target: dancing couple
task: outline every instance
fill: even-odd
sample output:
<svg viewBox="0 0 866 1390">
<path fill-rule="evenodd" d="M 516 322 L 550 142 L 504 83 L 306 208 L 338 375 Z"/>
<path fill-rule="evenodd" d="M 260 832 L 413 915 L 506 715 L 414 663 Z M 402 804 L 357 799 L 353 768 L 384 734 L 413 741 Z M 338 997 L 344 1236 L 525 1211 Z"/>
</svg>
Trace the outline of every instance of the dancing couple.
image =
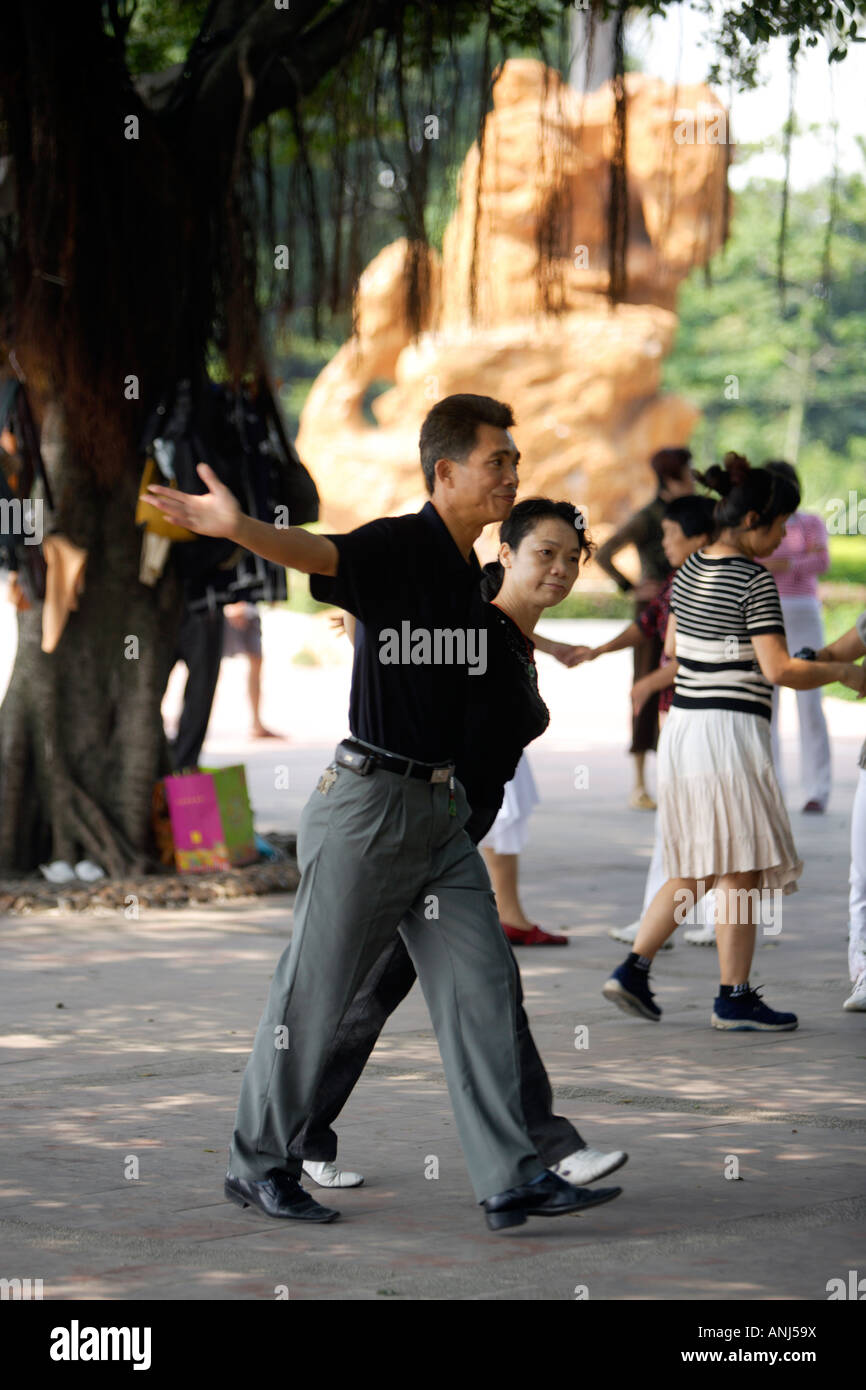
<svg viewBox="0 0 866 1390">
<path fill-rule="evenodd" d="M 421 461 L 430 500 L 417 515 L 377 520 L 344 535 L 320 536 L 295 527 L 280 530 L 249 518 L 206 464 L 198 467 L 207 492 L 196 496 L 151 486 L 148 497 L 172 520 L 202 535 L 225 536 L 265 558 L 311 575 L 312 595 L 332 601 L 356 619 L 348 740 L 341 742 L 301 815 L 298 837 L 299 882 L 292 940 L 277 965 L 241 1088 L 225 1186 L 227 1198 L 275 1217 L 329 1222 L 339 1214 L 316 1203 L 300 1184 L 304 1156 L 296 1146 L 305 1124 L 328 1116 L 356 1079 L 395 996 L 409 979 L 403 951 L 417 973 L 433 1022 L 470 1178 L 491 1230 L 521 1225 L 528 1217 L 570 1214 L 615 1199 L 622 1189 L 582 1186 L 621 1165 L 626 1154 L 590 1151 L 569 1122 L 552 1115 L 549 1083 L 525 1019 L 516 963 L 500 925 L 490 881 L 475 844 L 491 827 L 524 745 L 543 731 L 549 718 L 537 687 L 531 632 L 542 611 L 570 592 L 589 547 L 582 516 L 569 504 L 540 501 L 514 508 L 518 460 L 511 408 L 488 397 L 457 394 L 438 403 L 425 418 L 420 437 Z M 410 631 L 474 633 L 486 639 L 487 672 L 476 676 L 463 664 L 382 663 L 378 634 L 406 623 Z M 485 603 L 474 543 L 485 525 L 510 519 L 500 552 L 503 579 L 492 604 Z"/>
</svg>

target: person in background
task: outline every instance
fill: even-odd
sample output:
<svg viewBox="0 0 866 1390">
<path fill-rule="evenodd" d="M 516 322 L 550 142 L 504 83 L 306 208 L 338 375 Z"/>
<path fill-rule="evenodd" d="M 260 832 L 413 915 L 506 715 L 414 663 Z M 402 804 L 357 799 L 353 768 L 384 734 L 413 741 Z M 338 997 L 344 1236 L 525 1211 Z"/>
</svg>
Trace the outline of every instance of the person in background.
<svg viewBox="0 0 866 1390">
<path fill-rule="evenodd" d="M 685 447 L 659 449 L 649 461 L 659 483 L 655 498 L 637 512 L 598 549 L 596 561 L 624 592 L 632 592 L 635 600 L 635 621 L 639 619 L 647 605 L 657 597 L 670 572 L 662 544 L 662 520 L 665 503 L 695 491 L 691 465 L 692 453 Z M 655 810 L 655 803 L 647 790 L 645 780 L 645 763 L 647 753 L 656 749 L 658 738 L 658 696 L 654 692 L 633 718 L 630 752 L 634 760 L 634 786 L 629 803 L 634 809 Z M 634 646 L 634 681 L 638 682 L 658 668 L 662 651 L 662 642 L 656 637 Z M 615 567 L 614 557 L 628 545 L 634 545 L 638 552 L 641 569 L 640 581 L 636 586 Z"/>
<path fill-rule="evenodd" d="M 677 661 L 673 704 L 660 740 L 660 826 L 666 879 L 645 914 L 631 953 L 603 986 L 603 995 L 625 1011 L 657 1022 L 662 1015 L 648 986 L 651 961 L 681 920 L 682 906 L 695 903 L 698 883 L 715 890 L 720 984 L 711 1015 L 712 1027 L 735 1031 L 787 1031 L 799 1026 L 795 1013 L 773 1011 L 750 984 L 749 975 L 766 892 L 775 895 L 793 892 L 802 869 L 772 763 L 769 732 L 773 683 L 804 690 L 840 680 L 862 695 L 866 692 L 866 670 L 851 663 L 813 661 L 789 656 L 778 592 L 770 574 L 758 561 L 774 553 L 801 498 L 795 484 L 731 452 L 700 479 L 721 497 L 714 512 L 717 539 L 685 560 L 674 579 L 665 648 Z"/>
<path fill-rule="evenodd" d="M 778 587 L 789 650 L 796 653 L 802 648 L 820 649 L 825 641 L 817 581 L 829 568 L 830 561 L 826 526 L 820 515 L 798 511 L 790 518 L 780 547 L 763 562 L 774 576 Z M 822 706 L 822 691 L 815 690 L 797 690 L 801 778 L 805 796 L 804 813 L 821 813 L 826 810 L 831 788 L 832 764 L 830 742 Z M 779 689 L 774 686 L 771 730 L 773 756 L 780 785 L 785 789 L 779 742 Z M 791 481 L 799 488 L 799 478 L 794 468 L 785 461 L 770 461 L 765 466 L 768 471 Z"/>
<path fill-rule="evenodd" d="M 844 1010 L 866 1012 L 866 740 L 859 757 L 859 775 L 852 812 L 848 950 L 849 974 L 854 989 L 842 1005 Z M 815 652 L 815 661 L 856 661 L 866 653 L 866 609 L 858 618 L 855 626 L 831 644 Z"/>
<path fill-rule="evenodd" d="M 609 653 L 640 645 L 655 639 L 663 643 L 669 617 L 671 593 L 676 572 L 688 557 L 707 544 L 715 531 L 713 499 L 692 494 L 674 499 L 665 506 L 662 521 L 662 546 L 671 572 L 657 597 L 646 606 L 638 619 L 609 641 L 595 648 L 578 646 L 572 649 L 572 656 L 565 664 L 578 665 Z M 632 691 L 633 708 L 637 714 L 653 694 L 658 695 L 660 724 L 664 721 L 672 702 L 676 663 L 662 652 L 659 666 L 636 682 Z M 653 854 L 646 881 L 642 916 L 665 881 L 659 827 L 657 822 Z M 684 933 L 690 944 L 711 944 L 714 940 L 714 925 L 706 920 L 705 899 L 696 908 L 698 923 L 694 931 Z M 616 940 L 633 943 L 640 926 L 640 918 L 627 926 L 611 928 L 609 935 Z M 669 938 L 662 949 L 672 949 L 673 941 Z"/>
<path fill-rule="evenodd" d="M 248 690 L 251 712 L 251 738 L 277 738 L 281 737 L 264 726 L 260 716 L 262 653 L 261 622 L 255 604 L 246 601 L 224 606 L 225 622 L 222 656 L 228 658 L 243 654 L 249 659 Z"/>
<path fill-rule="evenodd" d="M 219 674 L 224 638 L 224 614 L 219 607 L 194 611 L 185 606 L 176 646 L 175 662 L 182 661 L 187 667 L 188 675 L 184 690 L 183 703 L 176 738 L 167 745 L 175 773 L 197 766 L 206 735 Z"/>
</svg>

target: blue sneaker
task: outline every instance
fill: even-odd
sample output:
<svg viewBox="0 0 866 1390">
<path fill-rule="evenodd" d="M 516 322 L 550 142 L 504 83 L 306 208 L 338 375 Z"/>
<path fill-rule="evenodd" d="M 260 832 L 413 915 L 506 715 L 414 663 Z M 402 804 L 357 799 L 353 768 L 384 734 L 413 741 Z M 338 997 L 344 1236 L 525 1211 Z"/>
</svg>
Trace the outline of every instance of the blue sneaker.
<svg viewBox="0 0 866 1390">
<path fill-rule="evenodd" d="M 637 969 L 625 962 L 617 968 L 605 983 L 602 990 L 603 995 L 625 1012 L 655 1021 L 660 1019 L 662 1011 L 653 1001 L 653 995 L 649 988 L 648 981 L 649 973 Z"/>
<path fill-rule="evenodd" d="M 717 997 L 714 1002 L 711 1025 L 718 1029 L 733 1031 L 792 1031 L 798 1027 L 798 1019 L 795 1014 L 775 1011 L 763 1002 L 759 990 L 752 989 L 738 996 Z"/>
</svg>

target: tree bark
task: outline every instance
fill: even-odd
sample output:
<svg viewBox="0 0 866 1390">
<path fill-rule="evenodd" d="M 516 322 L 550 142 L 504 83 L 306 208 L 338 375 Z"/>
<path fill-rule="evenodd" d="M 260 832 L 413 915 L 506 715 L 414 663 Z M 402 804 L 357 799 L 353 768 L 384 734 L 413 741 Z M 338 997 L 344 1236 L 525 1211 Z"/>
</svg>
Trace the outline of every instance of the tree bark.
<svg viewBox="0 0 866 1390">
<path fill-rule="evenodd" d="M 170 571 L 154 589 L 138 582 L 140 538 L 133 522 L 136 496 L 135 461 L 130 461 L 130 478 L 110 491 L 99 491 L 66 453 L 58 409 L 47 412 L 43 429 L 43 452 L 57 507 L 54 518 L 45 517 L 45 532 L 57 530 L 88 551 L 84 589 L 54 652 L 42 652 L 42 604 L 19 614 L 17 654 L 7 694 L 0 709 L 0 871 L 28 872 L 47 861 L 91 859 L 111 876 L 154 869 L 149 814 L 153 784 L 170 770 L 159 708 L 173 661 L 181 610 L 178 583 Z"/>
</svg>

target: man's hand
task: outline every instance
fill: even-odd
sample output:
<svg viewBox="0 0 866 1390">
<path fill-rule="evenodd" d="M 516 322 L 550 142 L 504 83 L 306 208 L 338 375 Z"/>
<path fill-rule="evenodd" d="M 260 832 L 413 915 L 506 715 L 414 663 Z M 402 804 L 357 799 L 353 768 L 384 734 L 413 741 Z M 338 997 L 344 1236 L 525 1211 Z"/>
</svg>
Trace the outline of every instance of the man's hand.
<svg viewBox="0 0 866 1390">
<path fill-rule="evenodd" d="M 203 536 L 233 538 L 239 522 L 243 514 L 239 504 L 231 491 L 221 483 L 211 468 L 204 463 L 198 463 L 197 472 L 209 491 L 204 494 L 187 494 L 164 486 L 150 485 L 143 499 L 159 509 L 168 520 Z"/>
</svg>

